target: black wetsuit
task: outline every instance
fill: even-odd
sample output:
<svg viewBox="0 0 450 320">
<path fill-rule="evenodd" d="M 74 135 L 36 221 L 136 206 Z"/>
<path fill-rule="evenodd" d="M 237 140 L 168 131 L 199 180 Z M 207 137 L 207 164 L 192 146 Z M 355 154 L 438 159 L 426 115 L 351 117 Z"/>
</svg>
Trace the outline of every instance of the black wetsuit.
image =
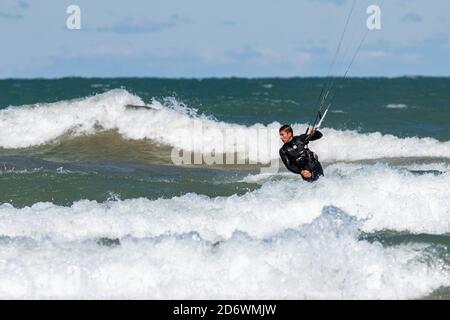
<svg viewBox="0 0 450 320">
<path fill-rule="evenodd" d="M 321 174 L 323 176 L 323 170 L 316 154 L 307 148 L 308 142 L 320 139 L 323 134 L 319 131 L 315 131 L 309 138 L 307 142 L 304 142 L 308 135 L 304 134 L 298 136 L 294 136 L 290 142 L 286 143 L 280 148 L 279 153 L 282 160 L 288 170 L 299 175 L 302 170 L 306 170 L 310 171 L 312 175 L 311 178 L 306 178 L 302 176 L 303 180 L 311 182 L 317 180 Z"/>
</svg>

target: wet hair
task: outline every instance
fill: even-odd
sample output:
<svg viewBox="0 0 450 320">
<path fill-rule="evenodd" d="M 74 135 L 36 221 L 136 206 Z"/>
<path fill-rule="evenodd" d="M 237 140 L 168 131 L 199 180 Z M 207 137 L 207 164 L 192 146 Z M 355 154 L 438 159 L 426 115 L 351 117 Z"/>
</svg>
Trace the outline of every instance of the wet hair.
<svg viewBox="0 0 450 320">
<path fill-rule="evenodd" d="M 282 126 L 281 126 L 279 130 L 279 132 L 283 132 L 281 131 L 287 132 L 293 134 L 293 130 L 291 126 L 286 124 Z"/>
</svg>

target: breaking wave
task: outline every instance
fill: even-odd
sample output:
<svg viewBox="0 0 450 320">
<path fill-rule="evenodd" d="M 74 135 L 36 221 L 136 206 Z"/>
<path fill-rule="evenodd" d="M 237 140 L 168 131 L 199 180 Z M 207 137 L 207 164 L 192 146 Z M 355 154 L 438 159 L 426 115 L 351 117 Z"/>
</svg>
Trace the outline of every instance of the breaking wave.
<svg viewBox="0 0 450 320">
<path fill-rule="evenodd" d="M 189 108 L 174 99 L 162 103 L 155 100 L 145 108 L 131 109 L 125 105 L 145 105 L 140 98 L 122 89 L 115 89 L 102 94 L 80 99 L 46 104 L 12 107 L 0 111 L 0 147 L 7 149 L 26 148 L 55 142 L 62 137 L 72 136 L 93 135 L 101 131 L 115 130 L 125 139 L 138 140 L 147 139 L 154 143 L 200 153 L 239 153 L 252 161 L 266 163 L 278 158 L 278 149 L 280 145 L 278 134 L 280 123 L 274 122 L 268 125 L 258 124 L 248 126 L 223 122 L 207 116 L 196 113 L 195 109 Z M 422 138 L 412 137 L 402 138 L 377 132 L 371 133 L 360 133 L 356 131 L 323 128 L 324 138 L 311 144 L 311 148 L 321 155 L 321 160 L 328 162 L 339 161 L 351 161 L 371 159 L 409 157 L 434 158 L 450 158 L 450 141 L 442 142 L 432 138 Z M 303 133 L 306 125 L 298 124 L 292 126 L 297 133 Z"/>
</svg>

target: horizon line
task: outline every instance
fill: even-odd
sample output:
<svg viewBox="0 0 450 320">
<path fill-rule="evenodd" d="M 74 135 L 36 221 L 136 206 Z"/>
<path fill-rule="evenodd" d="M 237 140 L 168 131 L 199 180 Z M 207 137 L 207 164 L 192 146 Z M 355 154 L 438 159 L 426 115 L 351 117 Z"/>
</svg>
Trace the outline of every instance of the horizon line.
<svg viewBox="0 0 450 320">
<path fill-rule="evenodd" d="M 255 77 L 249 76 L 217 76 L 195 77 L 186 77 L 182 76 L 178 77 L 154 76 L 61 76 L 59 77 L 14 77 L 0 78 L 0 81 L 19 80 L 53 80 L 76 79 L 83 79 L 87 80 L 92 79 L 141 79 L 164 80 L 196 80 L 200 81 L 205 80 L 229 80 L 233 79 L 252 80 L 277 79 L 283 80 L 300 79 L 325 79 L 332 78 L 339 79 L 344 77 L 342 76 L 259 76 Z M 345 79 L 388 79 L 411 78 L 450 78 L 450 75 L 400 75 L 396 76 L 357 76 L 345 77 Z"/>
</svg>

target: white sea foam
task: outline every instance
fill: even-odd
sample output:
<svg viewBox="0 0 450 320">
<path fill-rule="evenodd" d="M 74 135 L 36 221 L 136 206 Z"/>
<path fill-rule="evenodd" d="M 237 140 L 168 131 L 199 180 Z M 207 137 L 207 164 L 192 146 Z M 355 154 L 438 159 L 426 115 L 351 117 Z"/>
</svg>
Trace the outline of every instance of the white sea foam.
<svg viewBox="0 0 450 320">
<path fill-rule="evenodd" d="M 450 189 L 450 173 L 414 175 L 407 170 L 379 163 L 374 165 L 354 164 L 333 164 L 326 168 L 324 177 L 314 184 L 303 182 L 295 176 L 286 174 L 249 176 L 245 179 L 263 182 L 262 187 L 245 195 L 213 198 L 192 193 L 167 199 L 117 199 L 104 202 L 81 200 L 68 207 L 47 203 L 37 203 L 30 207 L 15 208 L 9 204 L 0 204 L 0 298 L 90 298 L 219 299 L 223 298 L 322 299 L 338 298 L 361 299 L 401 299 L 422 297 L 441 286 L 450 286 L 450 272 L 439 250 L 429 250 L 426 244 L 412 243 L 388 247 L 358 239 L 360 230 L 368 232 L 387 229 L 420 233 L 450 233 Z M 120 245 L 104 246 L 96 242 L 103 237 L 120 240 Z"/>
<path fill-rule="evenodd" d="M 361 229 L 369 232 L 387 229 L 417 233 L 430 233 L 441 234 L 450 232 L 450 188 L 450 173 L 414 175 L 407 170 L 393 169 L 386 165 L 368 165 L 328 166 L 324 177 L 314 184 L 305 183 L 293 175 L 279 179 L 257 176 L 264 181 L 261 188 L 245 194 L 226 197 L 209 197 L 193 193 L 167 199 L 150 200 L 145 198 L 129 199 L 99 203 L 95 201 L 79 200 L 69 207 L 39 202 L 30 207 L 16 208 L 7 203 L 0 205 L 0 235 L 12 237 L 29 237 L 37 239 L 51 238 L 57 241 L 78 241 L 102 237 L 121 238 L 129 235 L 140 238 L 186 233 L 194 231 L 207 240 L 215 241 L 230 238 L 234 231 L 243 231 L 256 238 L 268 237 L 285 229 L 308 223 L 320 215 L 323 208 L 331 204 L 364 221 Z"/>
<path fill-rule="evenodd" d="M 143 104 L 140 98 L 132 95 L 123 90 L 113 90 L 106 93 L 87 98 L 46 104 L 39 104 L 28 106 L 14 107 L 10 107 L 4 110 L 0 110 L 0 146 L 7 148 L 22 148 L 47 143 L 69 132 L 76 134 L 91 134 L 95 132 L 96 126 L 100 125 L 105 128 L 117 128 L 120 121 L 125 120 L 122 116 L 124 112 L 126 104 Z"/>
<path fill-rule="evenodd" d="M 0 239 L 0 298 L 89 298 L 194 299 L 221 299 L 225 298 L 258 299 L 270 298 L 275 299 L 400 299 L 421 297 L 440 287 L 450 285 L 449 273 L 440 257 L 426 254 L 424 245 L 414 244 L 384 248 L 378 243 L 357 240 L 358 222 L 338 209 L 329 207 L 323 210 L 321 216 L 300 228 L 284 230 L 270 238 L 261 240 L 252 238 L 244 233 L 236 232 L 226 241 L 216 244 L 204 240 L 195 233 L 142 239 L 124 238 L 118 246 L 101 246 L 93 241 L 56 243 L 48 239 L 36 241 L 26 238 Z"/>
<path fill-rule="evenodd" d="M 409 107 L 405 104 L 389 104 L 385 106 L 387 107 L 385 108 L 394 109 L 405 109 Z"/>
<path fill-rule="evenodd" d="M 11 107 L 5 110 L 0 110 L 0 146 L 6 148 L 23 148 L 51 142 L 65 134 L 70 133 L 74 135 L 93 134 L 99 130 L 115 129 L 126 139 L 150 139 L 155 142 L 190 151 L 209 153 L 213 152 L 220 153 L 240 151 L 239 146 L 249 149 L 256 146 L 257 152 L 245 154 L 250 160 L 265 163 L 278 158 L 278 150 L 281 145 L 278 139 L 278 129 L 281 123 L 275 122 L 266 126 L 261 124 L 246 126 L 218 121 L 212 118 L 196 114 L 193 110 L 173 100 L 170 107 L 155 100 L 149 109 L 125 109 L 126 104 L 142 105 L 144 101 L 122 89 L 118 89 L 83 99 L 31 106 Z M 311 143 L 311 148 L 319 154 L 321 159 L 328 162 L 401 157 L 425 157 L 450 158 L 450 141 L 441 142 L 431 138 L 401 138 L 391 135 L 384 135 L 380 133 L 360 133 L 348 130 L 345 131 L 323 128 L 324 138 Z M 303 133 L 306 125 L 298 124 L 293 126 L 296 133 Z"/>
<path fill-rule="evenodd" d="M 445 172 L 449 172 L 450 170 L 450 163 L 440 162 L 438 163 L 412 163 L 405 165 L 400 165 L 400 167 L 413 171 L 432 171 Z"/>
</svg>

